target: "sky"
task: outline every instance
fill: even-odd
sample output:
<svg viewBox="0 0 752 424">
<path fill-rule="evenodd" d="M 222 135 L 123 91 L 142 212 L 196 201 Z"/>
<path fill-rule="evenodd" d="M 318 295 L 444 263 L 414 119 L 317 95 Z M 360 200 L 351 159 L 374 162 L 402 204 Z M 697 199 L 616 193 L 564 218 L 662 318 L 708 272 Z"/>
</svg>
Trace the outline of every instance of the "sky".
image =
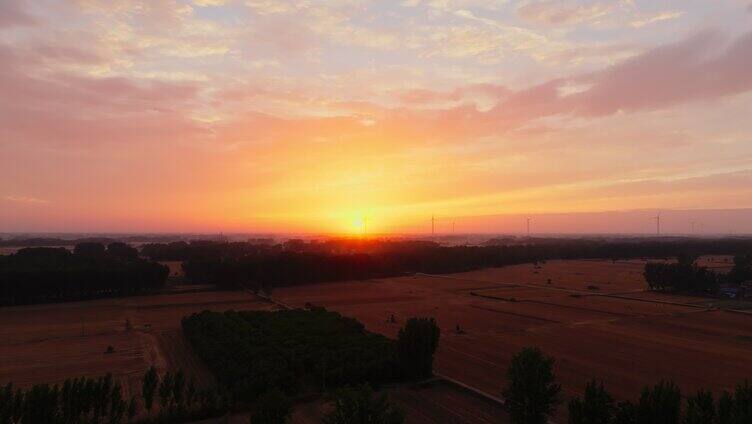
<svg viewBox="0 0 752 424">
<path fill-rule="evenodd" d="M 683 211 L 664 225 L 676 232 L 752 232 L 752 1 L 748 0 L 321 0 L 136 0 L 0 1 L 0 231 L 176 232 L 181 231 L 355 233 L 429 232 L 432 215 L 446 232 L 453 221 L 462 232 L 521 232 L 529 215 L 551 232 L 652 232 L 657 212 Z"/>
</svg>

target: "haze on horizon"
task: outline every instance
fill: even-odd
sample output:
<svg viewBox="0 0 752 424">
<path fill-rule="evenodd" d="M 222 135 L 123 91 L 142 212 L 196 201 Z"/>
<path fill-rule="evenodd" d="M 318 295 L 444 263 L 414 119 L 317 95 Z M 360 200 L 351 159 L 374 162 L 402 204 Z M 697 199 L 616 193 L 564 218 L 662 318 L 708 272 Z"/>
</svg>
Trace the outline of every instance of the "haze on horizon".
<svg viewBox="0 0 752 424">
<path fill-rule="evenodd" d="M 522 231 L 522 217 L 531 215 L 545 232 L 651 232 L 657 210 L 674 218 L 667 232 L 752 233 L 752 2 L 748 0 L 533 0 L 277 1 L 263 0 L 1 1 L 0 10 L 0 231 L 169 232 L 173 231 L 314 232 L 357 233 L 365 223 L 373 233 L 426 231 L 434 214 L 445 230 L 454 221 L 462 232 Z"/>
</svg>

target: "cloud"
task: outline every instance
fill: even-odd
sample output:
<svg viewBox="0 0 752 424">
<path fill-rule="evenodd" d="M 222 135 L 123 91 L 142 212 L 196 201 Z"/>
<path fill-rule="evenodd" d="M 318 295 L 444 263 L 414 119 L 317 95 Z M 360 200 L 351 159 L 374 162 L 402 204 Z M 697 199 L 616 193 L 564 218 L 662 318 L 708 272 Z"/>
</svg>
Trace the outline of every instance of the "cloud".
<svg viewBox="0 0 752 424">
<path fill-rule="evenodd" d="M 18 0 L 4 0 L 0 2 L 0 29 L 22 26 L 30 26 L 35 25 L 39 22 L 35 18 L 25 10 L 23 6 L 25 2 Z"/>
<path fill-rule="evenodd" d="M 424 104 L 440 102 L 455 102 L 461 100 L 461 94 L 458 89 L 450 92 L 441 92 L 425 89 L 411 89 L 409 90 L 402 90 L 397 93 L 397 96 L 400 101 L 405 104 Z"/>
<path fill-rule="evenodd" d="M 629 25 L 633 28 L 641 28 L 654 23 L 676 19 L 684 15 L 684 11 L 665 11 L 653 14 L 645 14 L 639 12 L 632 1 L 624 0 L 604 0 L 585 2 L 569 0 L 562 1 L 546 0 L 541 0 L 524 4 L 517 8 L 517 15 L 523 20 L 533 23 L 557 26 L 571 26 L 584 24 L 616 27 Z"/>
<path fill-rule="evenodd" d="M 632 21 L 630 25 L 635 28 L 641 28 L 648 25 L 658 22 L 676 19 L 684 15 L 684 12 L 679 12 L 676 11 L 672 12 L 663 12 L 653 15 L 640 18 Z"/>
<path fill-rule="evenodd" d="M 707 99 L 713 99 L 746 92 L 752 89 L 752 32 L 745 33 L 724 46 L 721 36 L 712 32 L 703 32 L 680 42 L 656 48 L 603 70 L 570 78 L 556 79 L 518 92 L 496 106 L 492 112 L 503 123 L 509 125 L 521 125 L 530 120 L 560 114 L 573 114 L 581 116 L 606 116 L 621 111 L 627 112 L 662 109 L 673 105 Z M 569 91 L 570 87 L 579 87 Z"/>
<path fill-rule="evenodd" d="M 589 115 L 611 114 L 619 110 L 638 110 L 663 108 L 675 104 L 703 99 L 711 99 L 746 92 L 752 88 L 752 31 L 740 36 L 725 46 L 717 33 L 705 32 L 678 43 L 659 47 L 600 72 L 581 78 L 586 82 L 593 83 L 592 88 L 572 96 L 571 103 L 578 113 Z"/>
<path fill-rule="evenodd" d="M 545 1 L 536 1 L 522 5 L 516 11 L 519 16 L 526 21 L 554 25 L 572 25 L 585 22 L 591 22 L 609 15 L 617 10 L 619 3 L 615 1 L 605 2 L 592 2 L 583 4 L 578 2 L 569 1 L 565 1 L 543 0 Z"/>
<path fill-rule="evenodd" d="M 506 87 L 494 84 L 485 83 L 483 84 L 472 84 L 463 86 L 447 92 L 432 90 L 423 88 L 403 90 L 398 90 L 395 94 L 400 103 L 407 105 L 426 105 L 450 103 L 455 103 L 463 101 L 475 102 L 482 99 L 495 103 L 510 95 L 513 91 Z"/>
<path fill-rule="evenodd" d="M 229 0 L 194 0 L 193 3 L 194 4 L 201 7 L 222 6 L 226 4 Z"/>
<path fill-rule="evenodd" d="M 290 0 L 292 1 L 283 0 L 285 1 L 265 0 L 248 0 L 244 3 L 257 13 L 262 15 L 285 14 L 296 12 L 309 7 L 310 5 L 305 1 L 298 1 Z"/>
<path fill-rule="evenodd" d="M 0 44 L 0 60 L 5 70 L 0 86 L 3 96 L 0 100 L 0 138 L 12 142 L 53 144 L 72 143 L 94 145 L 111 141 L 150 141 L 167 135 L 193 137 L 203 133 L 200 125 L 189 118 L 191 106 L 197 95 L 197 86 L 191 83 L 119 77 L 100 77 L 57 70 L 49 66 L 42 54 L 48 47 L 38 50 Z M 94 60 L 74 48 L 58 49 L 54 59 L 63 61 Z"/>
<path fill-rule="evenodd" d="M 2 199 L 9 202 L 19 203 L 26 204 L 46 204 L 50 201 L 33 197 L 22 196 L 6 195 L 2 197 Z"/>
</svg>

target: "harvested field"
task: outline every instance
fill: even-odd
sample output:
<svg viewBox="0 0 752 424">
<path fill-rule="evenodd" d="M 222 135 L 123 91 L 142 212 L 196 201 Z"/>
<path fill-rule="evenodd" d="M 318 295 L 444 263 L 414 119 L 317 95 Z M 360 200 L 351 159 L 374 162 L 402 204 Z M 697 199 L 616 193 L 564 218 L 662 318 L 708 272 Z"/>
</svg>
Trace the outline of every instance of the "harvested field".
<svg viewBox="0 0 752 424">
<path fill-rule="evenodd" d="M 478 270 L 451 276 L 465 278 L 479 282 L 504 283 L 508 284 L 523 283 L 535 285 L 544 285 L 548 287 L 574 290 L 589 291 L 588 286 L 596 286 L 599 292 L 611 293 L 616 292 L 645 289 L 643 274 L 645 261 L 620 261 L 576 260 L 569 261 L 559 260 L 553 260 L 539 263 L 538 265 L 525 264 L 499 268 Z M 547 284 L 550 278 L 552 284 Z"/>
<path fill-rule="evenodd" d="M 702 387 L 718 392 L 752 376 L 752 362 L 748 360 L 752 345 L 752 315 L 709 308 L 709 302 L 721 307 L 724 302 L 713 299 L 647 292 L 642 274 L 645 261 L 549 261 L 539 266 L 521 265 L 442 276 L 421 276 L 332 283 L 277 289 L 273 297 L 294 306 L 302 306 L 309 302 L 335 310 L 364 322 L 369 329 L 394 337 L 405 319 L 414 316 L 431 316 L 436 318 L 442 333 L 437 359 L 437 372 L 481 390 L 499 396 L 505 383 L 505 372 L 512 354 L 527 346 L 537 346 L 557 358 L 557 372 L 566 398 L 582 392 L 587 381 L 593 377 L 601 379 L 619 399 L 636 398 L 642 387 L 662 379 L 673 379 L 688 393 Z M 567 408 L 562 405 L 559 422 Z M 398 322 L 388 322 L 392 313 Z"/>
<path fill-rule="evenodd" d="M 162 372 L 183 369 L 189 378 L 194 377 L 199 388 L 213 383 L 213 377 L 191 350 L 180 329 L 180 321 L 186 315 L 204 310 L 224 311 L 230 309 L 273 309 L 272 305 L 256 298 L 250 293 L 238 291 L 211 291 L 204 292 L 164 294 L 148 296 L 0 308 L 0 385 L 11 381 L 23 387 L 42 382 L 56 383 L 69 378 L 84 376 L 97 377 L 110 372 L 123 383 L 125 394 L 140 390 L 140 380 L 147 368 L 153 364 Z M 113 347 L 114 353 L 105 353 L 109 345 Z"/>
<path fill-rule="evenodd" d="M 557 359 L 556 371 L 566 398 L 581 393 L 588 379 L 600 378 L 614 395 L 621 399 L 637 397 L 642 386 L 664 379 L 674 379 L 686 394 L 702 386 L 717 392 L 752 376 L 752 316 L 720 309 L 752 309 L 750 302 L 674 295 L 646 291 L 642 273 L 646 260 L 612 261 L 550 261 L 537 265 L 521 265 L 442 276 L 419 275 L 408 277 L 317 284 L 275 289 L 273 298 L 293 306 L 319 305 L 358 319 L 371 330 L 394 338 L 405 319 L 414 316 L 434 316 L 443 332 L 436 361 L 436 372 L 498 397 L 505 383 L 505 372 L 512 354 L 527 346 L 537 346 Z M 98 376 L 111 371 L 124 385 L 126 393 L 140 388 L 139 378 L 152 363 L 162 371 L 181 368 L 201 386 L 212 384 L 214 379 L 191 350 L 179 328 L 183 316 L 206 309 L 215 311 L 277 308 L 247 292 L 219 291 L 195 292 L 196 287 L 176 286 L 170 294 L 68 303 L 0 308 L 0 384 L 11 380 L 25 387 L 36 382 L 54 382 L 83 375 Z M 439 385 L 421 389 L 406 388 L 390 389 L 391 398 L 405 406 L 411 423 L 454 422 L 506 422 L 502 413 L 481 399 L 454 387 Z M 294 423 L 318 422 L 323 406 L 319 401 L 297 406 Z M 722 258 L 706 261 L 720 265 L 728 263 Z M 557 422 L 561 422 L 567 408 L 562 405 Z M 103 353 L 111 344 L 115 353 Z M 388 322 L 393 314 L 397 323 Z"/>
</svg>

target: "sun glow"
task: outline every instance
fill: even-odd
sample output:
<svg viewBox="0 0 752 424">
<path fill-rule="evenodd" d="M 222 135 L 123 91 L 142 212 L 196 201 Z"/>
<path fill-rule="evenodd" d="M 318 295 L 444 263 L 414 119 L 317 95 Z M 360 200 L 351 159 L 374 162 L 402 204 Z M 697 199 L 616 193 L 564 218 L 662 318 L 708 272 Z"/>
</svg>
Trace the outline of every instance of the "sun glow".
<svg viewBox="0 0 752 424">
<path fill-rule="evenodd" d="M 356 216 L 351 219 L 351 233 L 366 236 L 368 229 L 368 218 L 364 215 L 360 214 L 356 214 Z"/>
</svg>

